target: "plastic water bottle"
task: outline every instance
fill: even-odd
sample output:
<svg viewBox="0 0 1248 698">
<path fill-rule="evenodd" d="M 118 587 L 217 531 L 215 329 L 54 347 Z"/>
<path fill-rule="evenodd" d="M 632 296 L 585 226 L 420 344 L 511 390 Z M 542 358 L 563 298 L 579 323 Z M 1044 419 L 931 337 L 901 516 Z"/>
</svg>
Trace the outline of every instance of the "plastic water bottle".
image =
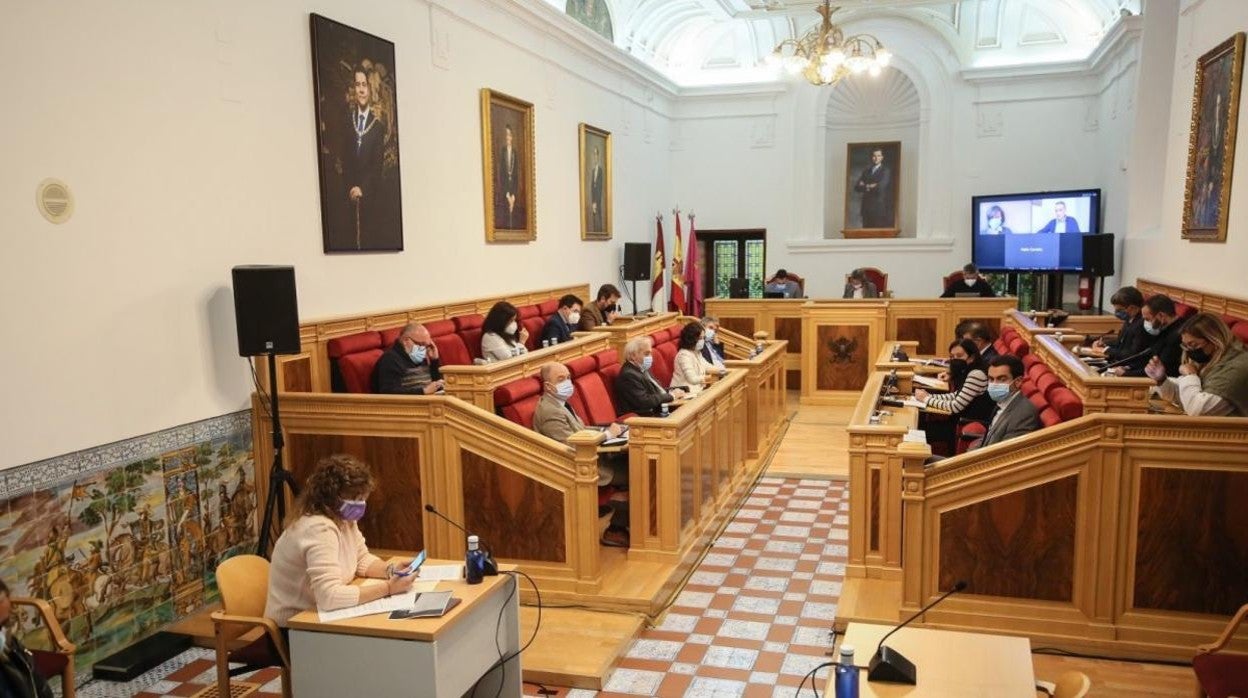
<svg viewBox="0 0 1248 698">
<path fill-rule="evenodd" d="M 666 402 L 660 405 L 660 417 L 664 417 L 664 418 L 669 416 L 669 406 Z"/>
<path fill-rule="evenodd" d="M 847 645 L 842 645 L 840 649 L 840 661 L 835 668 L 835 698 L 859 698 L 859 670 L 854 664 L 854 647 Z"/>
<path fill-rule="evenodd" d="M 468 538 L 468 547 L 466 555 L 466 567 L 465 576 L 468 584 L 479 584 L 483 581 L 485 553 L 479 549 L 479 537 L 471 534 Z"/>
</svg>

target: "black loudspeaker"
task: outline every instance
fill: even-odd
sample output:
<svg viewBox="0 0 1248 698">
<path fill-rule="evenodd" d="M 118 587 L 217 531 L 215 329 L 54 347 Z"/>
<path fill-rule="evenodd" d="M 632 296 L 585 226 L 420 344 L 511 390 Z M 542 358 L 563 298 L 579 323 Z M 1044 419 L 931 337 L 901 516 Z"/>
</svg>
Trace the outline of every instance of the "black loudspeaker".
<svg viewBox="0 0 1248 698">
<path fill-rule="evenodd" d="M 731 278 L 729 281 L 729 298 L 749 298 L 749 280 L 746 278 Z"/>
<path fill-rule="evenodd" d="M 625 243 L 624 250 L 624 279 L 630 281 L 649 280 L 651 271 L 651 248 L 649 243 Z"/>
<path fill-rule="evenodd" d="M 1102 277 L 1114 275 L 1114 234 L 1100 234 L 1084 235 L 1082 239 L 1083 272 L 1090 275 Z"/>
<path fill-rule="evenodd" d="M 290 266 L 247 265 L 234 267 L 232 271 L 234 300 L 239 351 L 241 356 L 266 355 L 271 352 L 275 354 L 297 354 L 301 351 L 294 268 Z"/>
</svg>

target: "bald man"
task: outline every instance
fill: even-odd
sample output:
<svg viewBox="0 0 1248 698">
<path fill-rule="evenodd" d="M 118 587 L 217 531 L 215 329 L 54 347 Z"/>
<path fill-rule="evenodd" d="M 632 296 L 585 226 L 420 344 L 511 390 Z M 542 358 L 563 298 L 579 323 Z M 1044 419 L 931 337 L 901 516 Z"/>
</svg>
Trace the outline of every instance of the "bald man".
<svg viewBox="0 0 1248 698">
<path fill-rule="evenodd" d="M 395 343 L 379 359 L 374 370 L 373 382 L 374 392 L 381 394 L 435 394 L 444 388 L 439 366 L 439 356 L 436 344 L 432 341 L 429 331 L 422 324 L 410 323 L 404 327 Z"/>
</svg>

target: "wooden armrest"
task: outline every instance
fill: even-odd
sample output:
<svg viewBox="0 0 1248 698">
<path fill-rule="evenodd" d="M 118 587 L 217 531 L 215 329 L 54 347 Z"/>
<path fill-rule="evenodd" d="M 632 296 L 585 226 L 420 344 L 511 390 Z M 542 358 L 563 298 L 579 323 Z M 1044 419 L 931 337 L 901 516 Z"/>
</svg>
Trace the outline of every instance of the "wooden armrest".
<svg viewBox="0 0 1248 698">
<path fill-rule="evenodd" d="M 1224 648 L 1231 640 L 1238 628 L 1248 615 L 1248 604 L 1244 604 L 1237 612 L 1228 624 L 1219 638 L 1215 642 L 1196 646 L 1200 653 L 1209 653 L 1218 651 Z"/>
<path fill-rule="evenodd" d="M 228 614 L 221 611 L 213 611 L 210 616 L 215 626 L 223 624 L 235 624 L 247 626 L 264 628 L 274 645 L 283 663 L 287 667 L 291 666 L 286 647 L 279 628 L 272 619 L 265 617 L 237 616 Z"/>
<path fill-rule="evenodd" d="M 1037 680 L 1035 683 L 1035 689 L 1051 696 L 1055 695 L 1056 689 L 1057 687 L 1055 683 L 1046 681 Z"/>
<path fill-rule="evenodd" d="M 30 597 L 24 597 L 10 596 L 11 604 L 31 606 L 37 609 L 40 614 L 58 653 L 73 654 L 76 650 L 76 645 L 68 640 L 49 603 L 41 599 Z"/>
</svg>

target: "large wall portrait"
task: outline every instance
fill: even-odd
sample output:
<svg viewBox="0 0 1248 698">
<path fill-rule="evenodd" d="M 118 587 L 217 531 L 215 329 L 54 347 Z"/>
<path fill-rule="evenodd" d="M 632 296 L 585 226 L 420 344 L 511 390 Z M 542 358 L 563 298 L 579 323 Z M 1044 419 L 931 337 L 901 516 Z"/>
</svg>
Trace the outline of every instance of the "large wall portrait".
<svg viewBox="0 0 1248 698">
<path fill-rule="evenodd" d="M 842 232 L 845 237 L 896 237 L 899 232 L 899 198 L 901 142 L 847 143 L 846 194 L 844 228 Z"/>
<path fill-rule="evenodd" d="M 612 236 L 612 157 L 610 132 L 583 123 L 579 125 L 581 232 L 582 240 L 609 240 Z"/>
<path fill-rule="evenodd" d="M 613 29 L 607 0 L 567 0 L 565 7 L 565 13 L 603 37 L 609 41 L 613 41 Z"/>
<path fill-rule="evenodd" d="M 312 13 L 311 30 L 324 252 L 402 251 L 403 239 L 394 43 Z"/>
<path fill-rule="evenodd" d="M 1245 35 L 1242 31 L 1200 57 L 1196 69 L 1182 225 L 1182 238 L 1195 241 L 1225 242 L 1227 230 L 1240 93 L 1245 46 Z"/>
<path fill-rule="evenodd" d="M 533 104 L 484 88 L 481 93 L 486 239 L 491 242 L 510 241 L 530 241 L 536 238 L 535 156 L 534 135 L 534 111 Z"/>
</svg>

